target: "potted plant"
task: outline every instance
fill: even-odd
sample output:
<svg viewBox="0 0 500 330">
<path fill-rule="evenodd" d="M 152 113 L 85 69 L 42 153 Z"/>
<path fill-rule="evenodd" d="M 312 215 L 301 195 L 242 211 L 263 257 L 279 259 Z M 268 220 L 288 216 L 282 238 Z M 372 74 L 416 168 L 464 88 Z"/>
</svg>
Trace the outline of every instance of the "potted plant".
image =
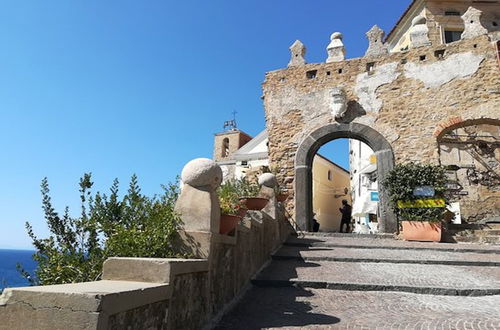
<svg viewBox="0 0 500 330">
<path fill-rule="evenodd" d="M 241 179 L 236 181 L 235 184 L 238 190 L 239 195 L 241 196 L 240 199 L 245 206 L 249 210 L 262 210 L 266 206 L 269 201 L 267 198 L 257 197 L 260 191 L 260 187 L 257 183 L 249 181 L 245 176 Z"/>
<path fill-rule="evenodd" d="M 444 167 L 440 166 L 425 164 L 412 163 L 396 165 L 388 174 L 383 183 L 389 194 L 391 205 L 402 225 L 403 238 L 406 240 L 427 241 L 441 241 L 442 220 L 446 210 L 445 186 L 446 180 L 446 175 Z"/>
<path fill-rule="evenodd" d="M 238 223 L 245 214 L 246 210 L 242 202 L 240 201 L 238 191 L 237 185 L 232 181 L 227 181 L 221 185 L 218 189 L 218 194 L 220 205 L 221 212 L 220 231 L 218 231 L 222 234 L 228 234 L 235 229 Z"/>
</svg>

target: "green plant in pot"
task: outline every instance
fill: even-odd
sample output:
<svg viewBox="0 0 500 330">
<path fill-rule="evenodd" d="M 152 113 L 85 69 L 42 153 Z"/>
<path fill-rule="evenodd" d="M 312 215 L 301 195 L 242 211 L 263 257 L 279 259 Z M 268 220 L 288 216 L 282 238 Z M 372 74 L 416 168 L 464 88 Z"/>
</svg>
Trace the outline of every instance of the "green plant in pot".
<svg viewBox="0 0 500 330">
<path fill-rule="evenodd" d="M 266 206 L 269 201 L 267 198 L 258 197 L 260 191 L 260 187 L 255 181 L 251 181 L 244 177 L 243 178 L 235 181 L 236 186 L 241 200 L 243 202 L 247 209 L 252 210 L 262 210 Z"/>
<path fill-rule="evenodd" d="M 435 165 L 415 163 L 411 162 L 404 164 L 398 164 L 390 171 L 385 179 L 382 183 L 387 190 L 390 198 L 391 205 L 394 211 L 401 223 L 403 231 L 403 238 L 407 240 L 428 241 L 441 241 L 442 221 L 446 211 L 445 185 L 447 180 L 444 167 Z"/>
<path fill-rule="evenodd" d="M 238 223 L 244 215 L 246 213 L 246 209 L 243 204 L 239 197 L 239 190 L 237 182 L 233 180 L 228 180 L 219 187 L 217 191 L 219 199 L 221 213 L 220 234 L 228 234 L 235 229 Z"/>
</svg>

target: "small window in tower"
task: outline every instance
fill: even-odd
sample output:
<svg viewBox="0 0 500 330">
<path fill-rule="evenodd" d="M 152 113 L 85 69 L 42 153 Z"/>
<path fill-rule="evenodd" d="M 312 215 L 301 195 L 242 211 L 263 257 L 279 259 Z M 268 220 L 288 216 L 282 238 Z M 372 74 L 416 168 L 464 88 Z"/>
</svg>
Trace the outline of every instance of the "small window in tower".
<svg viewBox="0 0 500 330">
<path fill-rule="evenodd" d="M 459 11 L 453 10 L 449 10 L 444 12 L 445 16 L 459 16 L 461 15 Z"/>
<path fill-rule="evenodd" d="M 221 153 L 222 158 L 225 158 L 229 156 L 229 138 L 224 138 L 222 144 L 222 155 Z"/>
<path fill-rule="evenodd" d="M 327 178 L 330 182 L 332 179 L 332 175 L 331 170 L 328 170 L 327 174 Z"/>
<path fill-rule="evenodd" d="M 445 39 L 445 43 L 449 43 L 461 40 L 461 36 L 463 31 L 456 31 L 446 30 L 444 31 Z"/>
</svg>

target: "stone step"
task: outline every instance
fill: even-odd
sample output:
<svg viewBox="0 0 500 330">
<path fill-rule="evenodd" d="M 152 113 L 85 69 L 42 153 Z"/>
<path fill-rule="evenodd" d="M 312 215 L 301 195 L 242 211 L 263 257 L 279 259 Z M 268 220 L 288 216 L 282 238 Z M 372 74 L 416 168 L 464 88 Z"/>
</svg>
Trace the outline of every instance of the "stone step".
<svg viewBox="0 0 500 330">
<path fill-rule="evenodd" d="M 374 248 L 392 250 L 409 250 L 413 251 L 422 250 L 437 251 L 460 252 L 467 252 L 493 254 L 500 254 L 500 246 L 495 245 L 473 244 L 440 243 L 418 242 L 409 242 L 405 241 L 371 238 L 337 237 L 336 238 L 307 236 L 304 238 L 298 238 L 290 237 L 284 244 L 285 246 L 304 247 L 344 248 L 367 249 L 372 249 Z"/>
<path fill-rule="evenodd" d="M 275 260 L 252 281 L 255 286 L 266 287 L 273 287 L 294 286 L 340 290 L 379 291 L 394 291 L 441 295 L 460 295 L 471 296 L 500 295 L 500 267 L 476 267 L 441 265 L 378 263 L 358 262 L 360 263 L 345 262 L 284 260 L 284 261 Z"/>
<path fill-rule="evenodd" d="M 467 252 L 455 252 L 428 250 L 405 250 L 374 248 L 368 249 L 338 247 L 334 248 L 326 248 L 284 246 L 273 254 L 272 259 L 278 260 L 329 261 L 356 262 L 387 263 L 437 264 L 446 265 L 483 266 L 500 267 L 500 254 L 475 253 Z"/>
<path fill-rule="evenodd" d="M 456 242 L 463 243 L 484 243 L 496 245 L 500 245 L 500 236 L 464 236 L 457 235 L 453 236 L 453 238 Z"/>
</svg>

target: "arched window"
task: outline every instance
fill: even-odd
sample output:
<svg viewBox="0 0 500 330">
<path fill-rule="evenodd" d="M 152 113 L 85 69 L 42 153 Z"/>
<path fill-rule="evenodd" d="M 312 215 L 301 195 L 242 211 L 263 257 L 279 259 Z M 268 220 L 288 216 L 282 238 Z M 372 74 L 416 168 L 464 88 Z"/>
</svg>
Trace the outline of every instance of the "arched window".
<svg viewBox="0 0 500 330">
<path fill-rule="evenodd" d="M 224 138 L 222 144 L 222 152 L 221 156 L 224 158 L 228 157 L 229 155 L 229 138 Z"/>
<path fill-rule="evenodd" d="M 332 175 L 331 170 L 328 170 L 327 174 L 327 178 L 330 182 L 332 179 Z"/>
</svg>

